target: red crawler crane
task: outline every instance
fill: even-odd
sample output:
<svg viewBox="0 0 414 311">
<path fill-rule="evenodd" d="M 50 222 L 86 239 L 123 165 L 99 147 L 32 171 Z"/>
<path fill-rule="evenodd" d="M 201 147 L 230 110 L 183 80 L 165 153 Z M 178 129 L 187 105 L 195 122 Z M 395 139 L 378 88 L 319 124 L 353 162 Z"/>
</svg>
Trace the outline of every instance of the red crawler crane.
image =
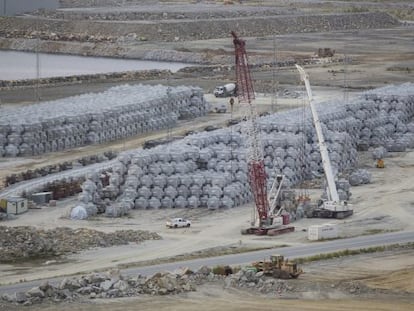
<svg viewBox="0 0 414 311">
<path fill-rule="evenodd" d="M 267 191 L 267 186 L 263 150 L 259 135 L 260 131 L 257 122 L 257 115 L 254 103 L 255 96 L 245 46 L 245 41 L 241 39 L 232 30 L 233 41 L 235 49 L 235 66 L 237 90 L 237 95 L 240 105 L 247 104 L 246 120 L 245 125 L 243 130 L 247 140 L 247 155 L 249 183 L 254 197 L 256 207 L 254 220 L 252 222 L 252 227 L 241 231 L 245 234 L 276 234 L 293 231 L 295 227 L 283 227 L 279 213 L 273 215 L 273 202 L 269 202 Z M 281 183 L 281 179 L 278 179 L 276 187 L 272 187 L 272 191 L 280 191 Z M 272 198 L 277 200 L 277 195 Z M 275 223 L 276 218 L 279 221 Z"/>
<path fill-rule="evenodd" d="M 255 97 L 245 46 L 245 41 L 241 39 L 233 32 L 231 32 L 235 49 L 235 66 L 237 90 L 238 99 L 240 104 L 248 104 L 248 110 L 245 128 L 245 132 L 247 140 L 247 156 L 249 181 L 254 197 L 258 219 L 256 221 L 255 226 L 262 227 L 267 220 L 269 207 L 267 193 L 266 176 L 261 142 L 259 138 L 259 132 L 257 124 L 257 115 L 253 101 Z"/>
</svg>

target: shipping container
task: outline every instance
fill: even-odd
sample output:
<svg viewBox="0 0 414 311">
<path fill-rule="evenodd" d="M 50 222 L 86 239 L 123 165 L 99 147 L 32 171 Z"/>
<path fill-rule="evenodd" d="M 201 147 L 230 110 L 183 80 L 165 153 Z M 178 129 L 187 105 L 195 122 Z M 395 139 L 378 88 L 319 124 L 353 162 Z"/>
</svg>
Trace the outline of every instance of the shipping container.
<svg viewBox="0 0 414 311">
<path fill-rule="evenodd" d="M 337 225 L 335 224 L 323 224 L 321 225 L 313 225 L 308 228 L 308 239 L 311 240 L 320 240 L 337 238 L 338 236 L 338 232 Z"/>
<path fill-rule="evenodd" d="M 31 197 L 32 201 L 39 205 L 46 204 L 51 200 L 53 199 L 53 193 L 51 192 L 41 192 L 37 193 L 33 193 Z"/>
</svg>

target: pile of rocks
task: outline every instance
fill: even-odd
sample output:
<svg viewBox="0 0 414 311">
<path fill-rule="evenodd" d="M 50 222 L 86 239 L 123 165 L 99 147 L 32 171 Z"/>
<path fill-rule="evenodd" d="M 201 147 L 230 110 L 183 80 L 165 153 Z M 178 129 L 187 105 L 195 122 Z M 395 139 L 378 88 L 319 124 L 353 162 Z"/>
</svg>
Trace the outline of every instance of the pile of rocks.
<svg viewBox="0 0 414 311">
<path fill-rule="evenodd" d="M 246 268 L 242 268 L 234 274 L 230 273 L 232 269 L 228 267 L 229 274 L 219 273 L 214 269 L 204 266 L 193 272 L 187 268 L 172 272 L 160 272 L 148 277 L 140 275 L 134 276 L 124 276 L 117 270 L 113 270 L 103 273 L 91 273 L 80 277 L 66 278 L 59 282 L 52 284 L 45 281 L 27 291 L 16 292 L 12 294 L 3 294 L 0 298 L 0 302 L 11 303 L 17 305 L 29 305 L 49 302 L 58 303 L 64 302 L 85 301 L 99 298 L 103 299 L 108 298 L 133 297 L 144 295 L 156 296 L 161 295 L 174 295 L 197 290 L 197 287 L 204 284 L 211 283 L 221 286 L 225 289 L 235 288 L 268 295 L 299 298 L 309 293 L 313 293 L 327 299 L 327 293 L 332 289 L 346 293 L 357 294 L 368 293 L 378 289 L 370 289 L 358 281 L 341 282 L 334 284 L 330 282 L 320 282 L 315 290 L 315 282 L 292 280 L 283 280 L 272 277 L 266 276 L 261 272 Z M 321 287 L 323 290 L 321 295 Z"/>
<path fill-rule="evenodd" d="M 64 301 L 72 301 L 84 298 L 94 299 L 95 298 L 104 298 L 127 297 L 142 295 L 167 295 L 176 294 L 184 292 L 194 291 L 196 283 L 205 282 L 207 279 L 212 280 L 221 278 L 215 277 L 210 271 L 206 276 L 205 269 L 201 269 L 195 272 L 187 271 L 183 274 L 178 274 L 167 272 L 159 272 L 150 277 L 140 276 L 142 275 L 125 277 L 121 275 L 118 270 L 112 270 L 106 273 L 92 273 L 81 277 L 67 278 L 63 279 L 60 283 L 55 285 L 44 282 L 38 286 L 34 287 L 26 292 L 17 292 L 13 294 L 5 294 L 1 296 L 4 301 L 27 305 L 49 301 L 57 302 Z"/>
<path fill-rule="evenodd" d="M 279 292 L 291 290 L 286 281 L 264 276 L 262 272 L 257 272 L 247 269 L 242 269 L 235 274 L 215 274 L 211 268 L 204 266 L 195 271 L 184 269 L 174 272 L 159 272 L 149 277 L 140 275 L 136 276 L 124 276 L 120 274 L 119 270 L 112 270 L 105 273 L 92 273 L 80 277 L 68 278 L 63 279 L 59 284 L 51 284 L 46 281 L 39 285 L 25 292 L 19 292 L 12 294 L 5 294 L 1 297 L 4 301 L 27 305 L 49 301 L 57 302 L 66 301 L 73 301 L 83 299 L 126 297 L 142 295 L 172 295 L 196 290 L 196 286 L 210 282 L 224 282 L 224 287 L 246 288 L 253 289 L 263 293 Z"/>
<path fill-rule="evenodd" d="M 107 233 L 89 229 L 72 229 L 63 227 L 49 230 L 38 229 L 33 227 L 24 226 L 18 227 L 10 227 L 0 226 L 0 262 L 11 262 L 25 260 L 32 258 L 43 258 L 62 255 L 95 247 L 108 247 L 116 245 L 122 245 L 130 243 L 139 243 L 148 240 L 157 240 L 162 238 L 157 234 L 152 232 L 139 230 L 124 230 Z"/>
<path fill-rule="evenodd" d="M 242 288 L 253 289 L 262 293 L 266 293 L 285 292 L 291 289 L 286 280 L 279 279 L 271 277 L 267 277 L 261 272 L 257 272 L 254 270 L 242 269 L 234 274 L 227 276 L 224 281 L 225 283 L 225 287 Z"/>
</svg>

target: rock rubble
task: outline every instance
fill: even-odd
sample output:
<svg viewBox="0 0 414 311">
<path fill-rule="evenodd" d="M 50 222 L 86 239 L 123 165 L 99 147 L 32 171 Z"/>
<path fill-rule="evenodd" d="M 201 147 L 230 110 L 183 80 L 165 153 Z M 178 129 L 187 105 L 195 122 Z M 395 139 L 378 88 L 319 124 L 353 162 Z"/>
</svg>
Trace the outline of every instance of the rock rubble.
<svg viewBox="0 0 414 311">
<path fill-rule="evenodd" d="M 72 229 L 64 227 L 47 230 L 39 229 L 27 226 L 13 227 L 0 226 L 0 262 L 11 262 L 39 258 L 45 258 L 63 255 L 95 247 L 108 247 L 118 245 L 124 245 L 130 243 L 139 243 L 148 240 L 157 240 L 162 238 L 157 234 L 152 232 L 139 230 L 126 230 L 116 231 L 112 233 L 106 233 L 94 230 L 84 228 L 80 229 Z"/>
<path fill-rule="evenodd" d="M 232 275 L 215 274 L 211 268 L 204 266 L 195 271 L 192 271 L 186 268 L 179 271 L 171 272 L 158 272 L 151 276 L 147 277 L 141 275 L 133 276 L 125 276 L 121 274 L 119 270 L 113 270 L 103 273 L 92 273 L 79 277 L 65 278 L 57 284 L 52 284 L 46 281 L 24 292 L 17 292 L 13 294 L 4 294 L 1 298 L 3 301 L 26 305 L 37 304 L 48 301 L 57 303 L 65 301 L 70 302 L 86 299 L 126 297 L 130 297 L 142 295 L 173 295 L 186 292 L 195 291 L 197 286 L 210 282 L 221 282 L 225 288 L 246 288 L 264 293 L 279 292 L 285 292 L 293 289 L 285 280 L 280 280 L 264 276 L 262 272 L 257 272 L 246 269 L 243 269 Z"/>
<path fill-rule="evenodd" d="M 93 299 L 99 299 L 127 297 L 134 297 L 144 295 L 156 296 L 167 295 L 174 295 L 194 291 L 199 287 L 205 284 L 214 284 L 223 287 L 223 290 L 230 289 L 239 289 L 271 296 L 299 298 L 308 297 L 309 292 L 322 298 L 328 298 L 331 291 L 348 294 L 359 295 L 368 294 L 377 289 L 371 289 L 358 281 L 322 282 L 317 282 L 317 290 L 315 290 L 315 282 L 307 280 L 284 280 L 264 275 L 263 272 L 258 272 L 248 267 L 240 268 L 220 267 L 212 268 L 203 266 L 194 271 L 187 268 L 183 268 L 173 272 L 158 272 L 151 276 L 133 275 L 123 275 L 116 269 L 100 273 L 91 273 L 79 277 L 67 278 L 53 284 L 46 281 L 26 291 L 22 291 L 9 294 L 3 294 L 0 298 L 0 302 L 10 303 L 18 305 L 29 305 L 49 302 L 58 304 L 64 302 L 86 301 Z M 232 270 L 237 270 L 233 275 Z"/>
</svg>

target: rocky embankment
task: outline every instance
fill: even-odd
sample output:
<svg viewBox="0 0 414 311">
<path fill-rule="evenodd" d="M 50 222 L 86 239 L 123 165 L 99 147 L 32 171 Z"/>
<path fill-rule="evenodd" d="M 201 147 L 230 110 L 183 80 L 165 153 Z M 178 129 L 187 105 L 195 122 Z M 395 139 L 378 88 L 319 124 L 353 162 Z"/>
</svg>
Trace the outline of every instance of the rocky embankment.
<svg viewBox="0 0 414 311">
<path fill-rule="evenodd" d="M 167 79 L 173 75 L 170 70 L 144 70 L 142 71 L 134 71 L 110 73 L 91 74 L 59 77 L 52 77 L 36 79 L 8 80 L 0 80 L 0 89 L 18 88 L 27 87 L 32 87 L 60 85 L 80 84 L 89 82 L 122 81 L 142 80 L 144 81 L 148 80 Z"/>
<path fill-rule="evenodd" d="M 255 17 L 247 17 L 235 20 L 230 18 L 197 20 L 163 21 L 128 22 L 118 21 L 107 21 L 71 20 L 38 18 L 27 18 L 12 17 L 0 19 L 0 37 L 11 38 L 37 39 L 55 41 L 69 41 L 96 43 L 105 42 L 120 43 L 125 42 L 128 38 L 137 41 L 164 41 L 169 42 L 195 40 L 204 40 L 218 38 L 228 38 L 231 31 L 239 29 L 239 35 L 243 37 L 306 32 L 317 32 L 356 29 L 366 29 L 385 28 L 399 25 L 398 21 L 387 13 L 377 12 L 369 13 L 340 14 L 324 15 L 319 14 L 309 15 L 298 15 Z"/>
<path fill-rule="evenodd" d="M 208 283 L 223 287 L 223 289 L 239 289 L 260 294 L 289 298 L 302 298 L 311 295 L 315 297 L 327 298 L 331 292 L 355 295 L 368 294 L 374 292 L 359 282 L 352 281 L 335 283 L 327 282 L 311 282 L 307 280 L 284 280 L 265 275 L 261 272 L 250 269 L 243 268 L 234 273 L 230 267 L 219 267 L 211 268 L 204 266 L 195 271 L 184 268 L 174 272 L 160 272 L 148 277 L 140 275 L 130 276 L 123 275 L 117 270 L 113 270 L 103 273 L 92 273 L 78 277 L 66 278 L 53 284 L 46 281 L 26 291 L 4 294 L 0 297 L 0 305 L 5 304 L 30 305 L 44 303 L 56 303 L 81 301 L 85 302 L 92 299 L 99 299 L 125 297 L 133 297 L 145 295 L 157 296 L 162 295 L 174 295 L 194 291 L 200 286 Z"/>
<path fill-rule="evenodd" d="M 152 232 L 139 230 L 126 230 L 116 231 L 112 233 L 106 233 L 94 230 L 84 228 L 78 229 L 72 229 L 63 227 L 49 230 L 45 230 L 27 226 L 13 227 L 0 226 L 0 263 L 14 262 L 39 258 L 49 258 L 79 251 L 95 247 L 108 247 L 118 245 L 124 245 L 130 243 L 139 243 L 148 240 L 157 240 L 162 238 L 157 234 Z"/>
</svg>

